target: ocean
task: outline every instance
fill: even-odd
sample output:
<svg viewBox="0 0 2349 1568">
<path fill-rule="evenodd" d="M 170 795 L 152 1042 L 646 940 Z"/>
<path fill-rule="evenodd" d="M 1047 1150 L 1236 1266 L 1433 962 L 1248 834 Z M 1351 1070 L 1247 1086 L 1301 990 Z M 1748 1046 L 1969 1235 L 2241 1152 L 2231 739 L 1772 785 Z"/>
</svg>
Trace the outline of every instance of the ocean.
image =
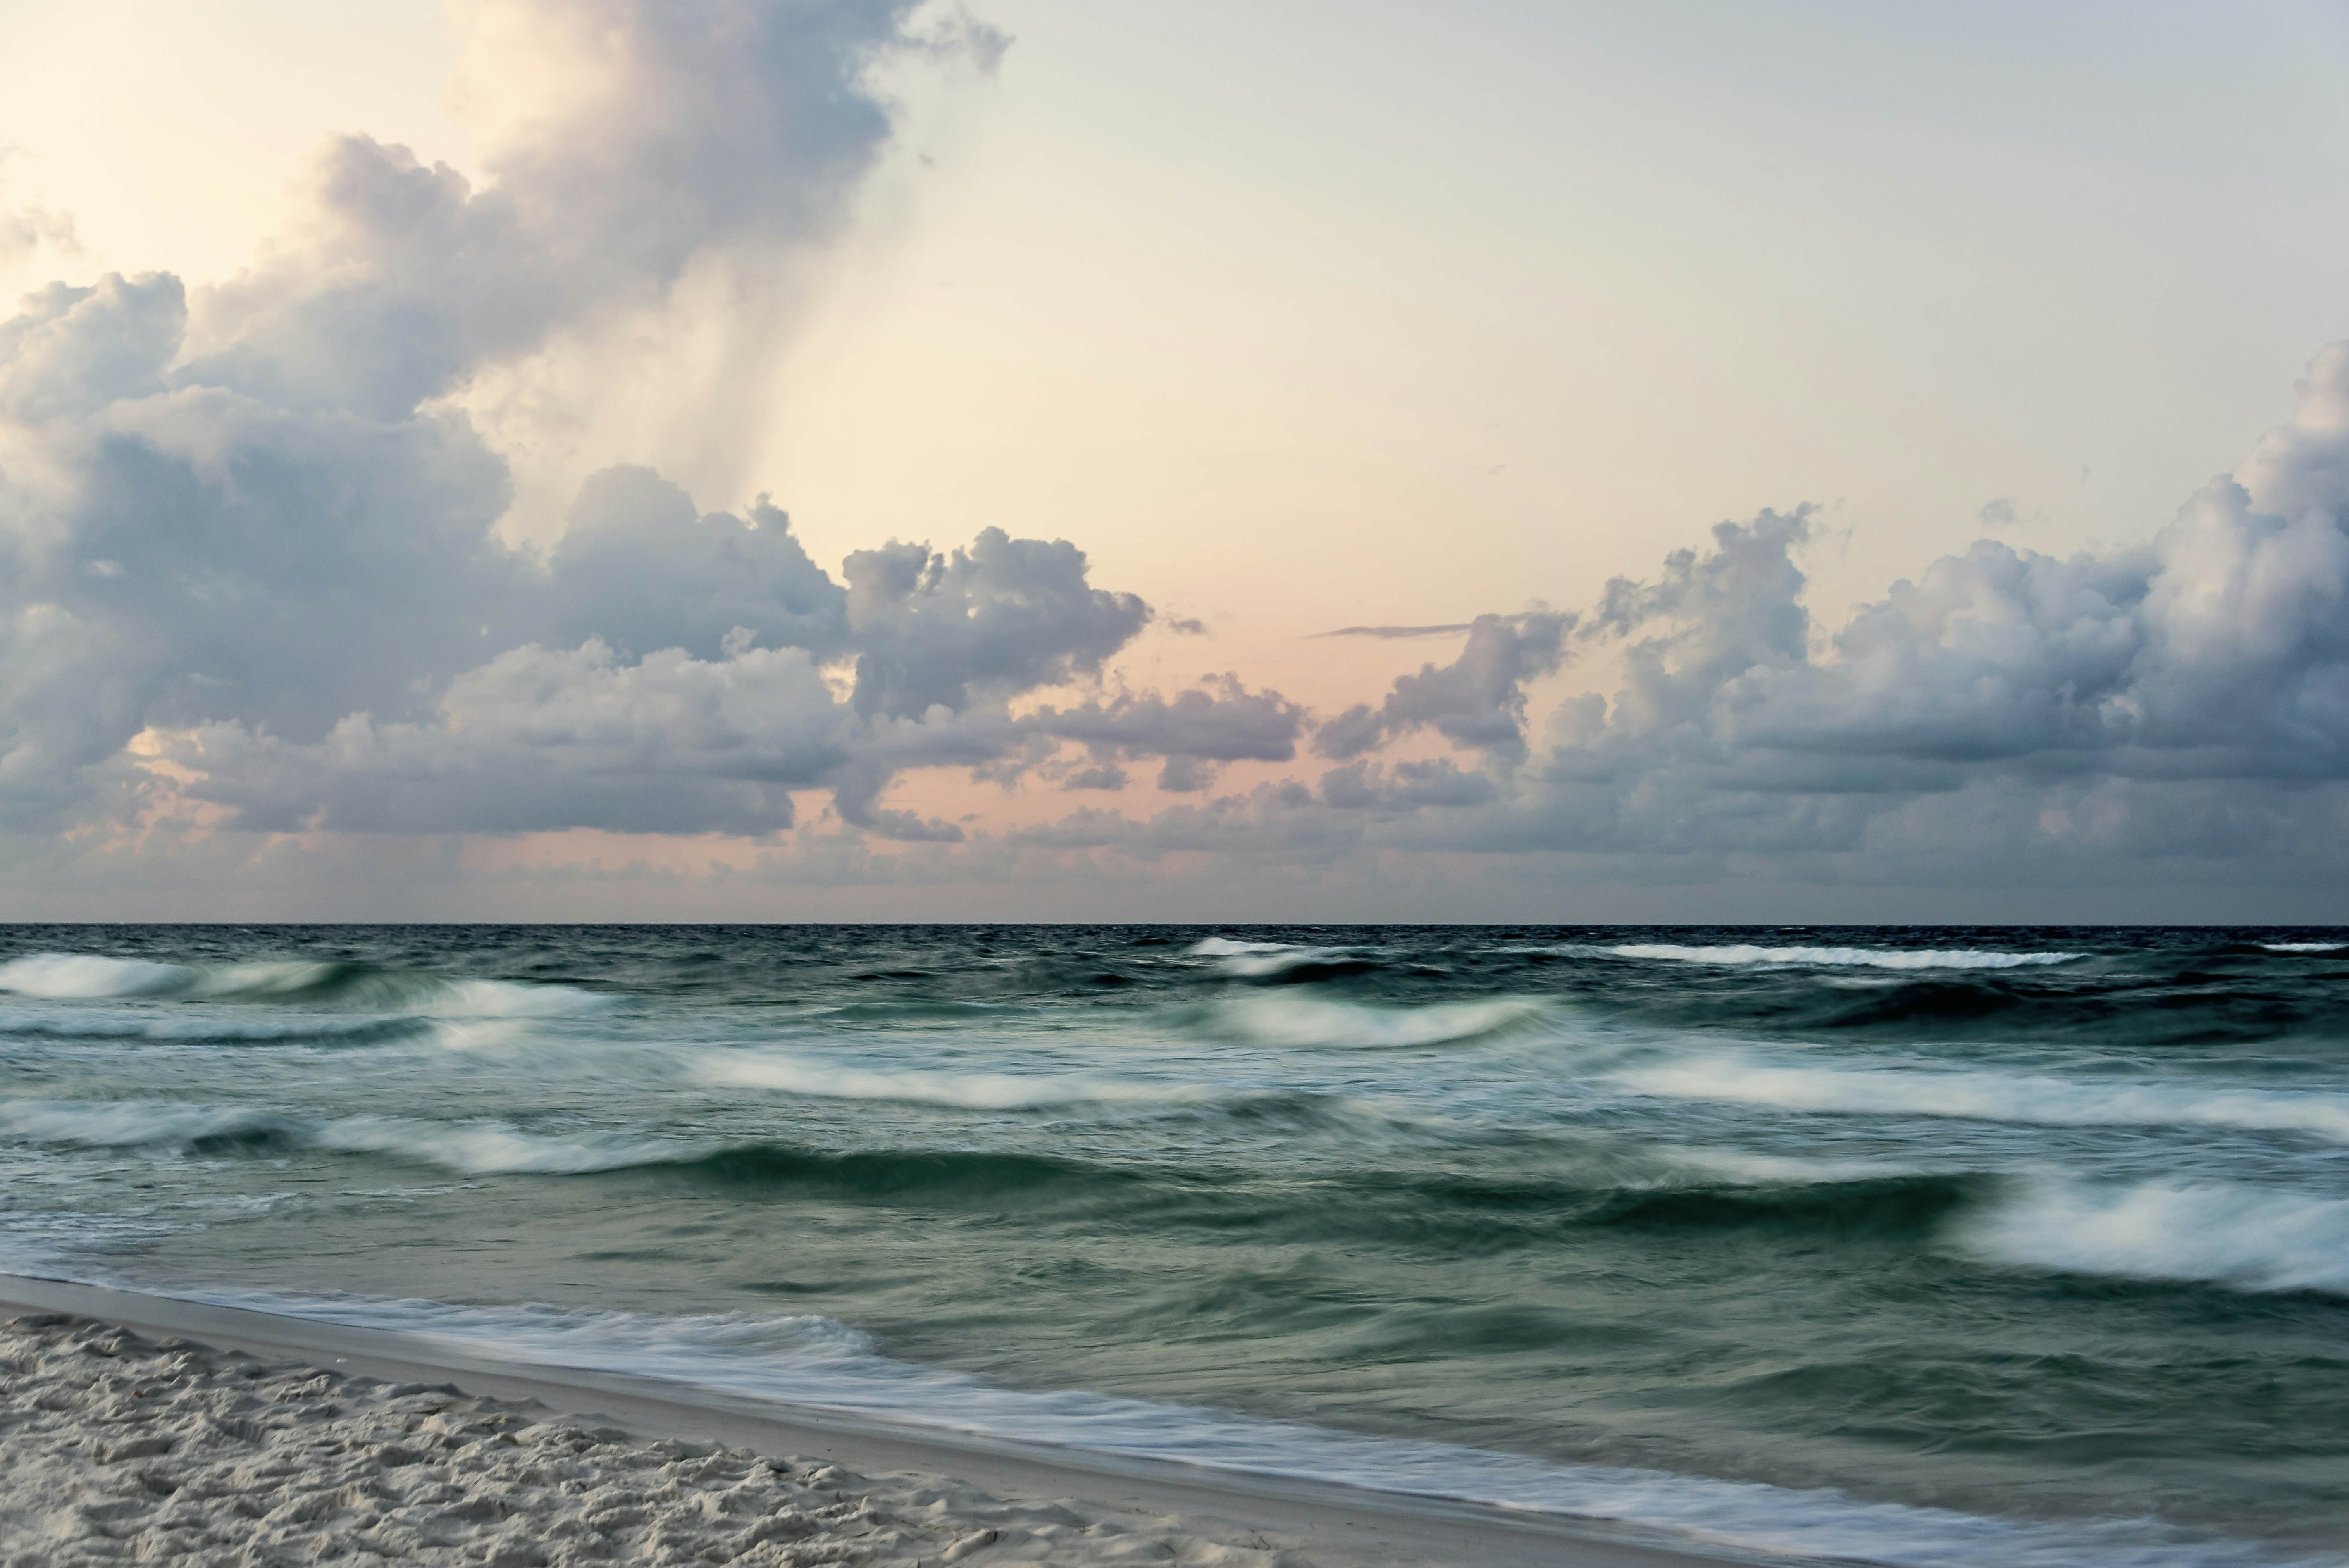
<svg viewBox="0 0 2349 1568">
<path fill-rule="evenodd" d="M 2349 1561 L 2349 933 L 2269 929 L 936 926 L 109 926 L 0 927 L 0 1268 L 429 1335 L 468 1346 L 984 1432 L 1612 1520 L 1744 1551 L 1903 1564 L 2263 1564 Z"/>
</svg>

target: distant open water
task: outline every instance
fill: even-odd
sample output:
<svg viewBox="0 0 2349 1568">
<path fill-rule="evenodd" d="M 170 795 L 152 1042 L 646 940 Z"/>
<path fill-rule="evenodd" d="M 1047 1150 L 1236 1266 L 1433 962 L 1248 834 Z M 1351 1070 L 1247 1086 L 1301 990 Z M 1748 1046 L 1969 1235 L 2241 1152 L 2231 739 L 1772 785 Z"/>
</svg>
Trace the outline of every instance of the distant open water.
<svg viewBox="0 0 2349 1568">
<path fill-rule="evenodd" d="M 1749 1549 L 1902 1564 L 2256 1564 L 2349 1562 L 2349 933 L 2278 930 L 985 927 L 71 927 L 0 929 L 0 1266 L 416 1332 L 534 1360 L 614 1369 L 995 1433 L 1614 1519 Z"/>
</svg>

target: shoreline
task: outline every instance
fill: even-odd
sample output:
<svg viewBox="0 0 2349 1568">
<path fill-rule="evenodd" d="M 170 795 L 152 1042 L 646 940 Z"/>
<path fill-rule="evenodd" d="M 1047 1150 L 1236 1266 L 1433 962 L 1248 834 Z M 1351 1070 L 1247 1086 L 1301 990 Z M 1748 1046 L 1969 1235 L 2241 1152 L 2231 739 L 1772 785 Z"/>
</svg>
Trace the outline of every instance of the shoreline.
<svg viewBox="0 0 2349 1568">
<path fill-rule="evenodd" d="M 926 1528 L 944 1532 L 931 1558 L 1074 1563 L 1136 1558 L 1302 1568 L 1398 1568 L 1404 1564 L 1474 1564 L 1494 1568 L 1682 1568 L 1787 1558 L 1692 1547 L 1609 1524 L 1311 1480 L 1253 1475 L 886 1422 L 855 1415 L 757 1400 L 636 1376 L 495 1360 L 413 1336 L 15 1274 L 0 1274 L 0 1317 L 55 1313 L 255 1359 L 399 1387 L 454 1384 L 468 1397 L 502 1402 L 518 1418 L 589 1420 L 626 1443 L 709 1445 L 787 1461 L 792 1471 L 836 1466 L 845 1491 L 868 1486 L 867 1512 L 948 1491 L 956 1500 Z M 867 1559 L 847 1543 L 821 1548 L 812 1536 L 790 1553 L 762 1545 L 744 1561 L 922 1561 L 918 1553 Z M 1044 1527 L 1040 1538 L 1007 1526 L 1001 1545 L 978 1541 L 997 1516 L 1083 1522 Z M 949 1540 L 958 1517 L 970 1527 L 954 1545 Z"/>
</svg>

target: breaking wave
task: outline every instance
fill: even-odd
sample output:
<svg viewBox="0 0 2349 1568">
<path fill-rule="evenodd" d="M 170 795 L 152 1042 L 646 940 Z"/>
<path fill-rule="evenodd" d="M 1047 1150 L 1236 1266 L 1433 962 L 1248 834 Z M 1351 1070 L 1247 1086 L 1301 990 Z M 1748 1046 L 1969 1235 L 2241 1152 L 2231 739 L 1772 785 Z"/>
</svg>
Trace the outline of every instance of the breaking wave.
<svg viewBox="0 0 2349 1568">
<path fill-rule="evenodd" d="M 983 1109 L 1016 1109 L 1097 1102 L 1144 1102 L 1198 1099 L 1206 1092 L 1191 1085 L 1065 1073 L 958 1072 L 931 1068 L 857 1068 L 762 1052 L 709 1052 L 698 1061 L 696 1076 L 707 1083 L 764 1088 L 820 1098 L 916 1103 Z"/>
<path fill-rule="evenodd" d="M 707 1151 L 689 1145 L 589 1131 L 555 1135 L 535 1133 L 498 1121 L 440 1122 L 397 1117 L 306 1118 L 247 1109 L 146 1102 L 103 1103 L 18 1099 L 0 1102 L 0 1134 L 18 1141 L 93 1149 L 144 1149 L 191 1154 L 309 1150 L 372 1154 L 430 1164 L 462 1174 L 574 1174 L 690 1160 Z"/>
<path fill-rule="evenodd" d="M 0 965 L 0 992 L 44 1001 L 181 1000 L 208 1001 L 304 1001 L 440 1017 L 545 1017 L 595 1011 L 612 1005 L 611 996 L 567 985 L 400 974 L 331 960 L 204 965 L 165 964 L 98 954 L 50 953 L 25 955 Z"/>
<path fill-rule="evenodd" d="M 93 954 L 38 954 L 0 964 L 0 991 L 47 1000 L 88 1000 L 152 996 L 264 997 L 294 995 L 324 988 L 347 973 L 347 965 L 325 962 L 254 963 L 212 966 L 163 964 Z"/>
<path fill-rule="evenodd" d="M 1384 1007 L 1286 994 L 1239 996 L 1215 1004 L 1207 1013 L 1214 1029 L 1260 1044 L 1291 1047 L 1409 1047 L 1463 1042 L 1530 1026 L 1550 1016 L 1553 1009 L 1542 1002 L 1522 998 L 1434 1004 L 1413 1007 Z"/>
<path fill-rule="evenodd" d="M 1191 956 L 1215 958 L 1219 972 L 1237 978 L 1298 980 L 1320 978 L 1374 970 L 1379 965 L 1347 949 L 1212 937 L 1201 941 L 1187 950 Z"/>
<path fill-rule="evenodd" d="M 2146 1183 L 2126 1187 L 2046 1179 L 2017 1183 L 2014 1195 L 1958 1222 L 1951 1236 L 1961 1251 L 1984 1261 L 2030 1268 L 2152 1280 L 2212 1283 L 2249 1292 L 2313 1291 L 2349 1295 L 2349 1201 L 2234 1183 Z"/>
<path fill-rule="evenodd" d="M 1900 970 L 1929 969 L 2002 969 L 2067 963 L 2085 955 L 2075 952 L 2016 953 L 1971 949 L 1941 950 L 1877 949 L 1852 947 L 1727 945 L 1690 946 L 1659 944 L 1635 944 L 1612 946 L 1603 950 L 1618 957 L 1729 965 L 1859 966 Z"/>
<path fill-rule="evenodd" d="M 1779 1067 L 1714 1057 L 1619 1071 L 1612 1081 L 1640 1093 L 1670 1098 L 1769 1106 L 1806 1112 L 1918 1115 L 2051 1126 L 2197 1126 L 2265 1132 L 2302 1132 L 2349 1143 L 2349 1096 L 2274 1089 L 2103 1082 L 1958 1070 Z"/>
</svg>

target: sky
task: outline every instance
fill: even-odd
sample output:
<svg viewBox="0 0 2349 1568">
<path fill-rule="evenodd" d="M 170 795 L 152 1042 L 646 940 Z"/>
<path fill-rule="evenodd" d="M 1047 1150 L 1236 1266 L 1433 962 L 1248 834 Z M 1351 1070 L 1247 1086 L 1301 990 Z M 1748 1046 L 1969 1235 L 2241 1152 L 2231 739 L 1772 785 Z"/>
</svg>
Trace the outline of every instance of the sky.
<svg viewBox="0 0 2349 1568">
<path fill-rule="evenodd" d="M 22 299 L 0 326 L 0 919 L 2349 921 L 2349 14 L 2336 5 L 1386 4 L 833 0 L 0 1 L 0 298 Z"/>
</svg>

